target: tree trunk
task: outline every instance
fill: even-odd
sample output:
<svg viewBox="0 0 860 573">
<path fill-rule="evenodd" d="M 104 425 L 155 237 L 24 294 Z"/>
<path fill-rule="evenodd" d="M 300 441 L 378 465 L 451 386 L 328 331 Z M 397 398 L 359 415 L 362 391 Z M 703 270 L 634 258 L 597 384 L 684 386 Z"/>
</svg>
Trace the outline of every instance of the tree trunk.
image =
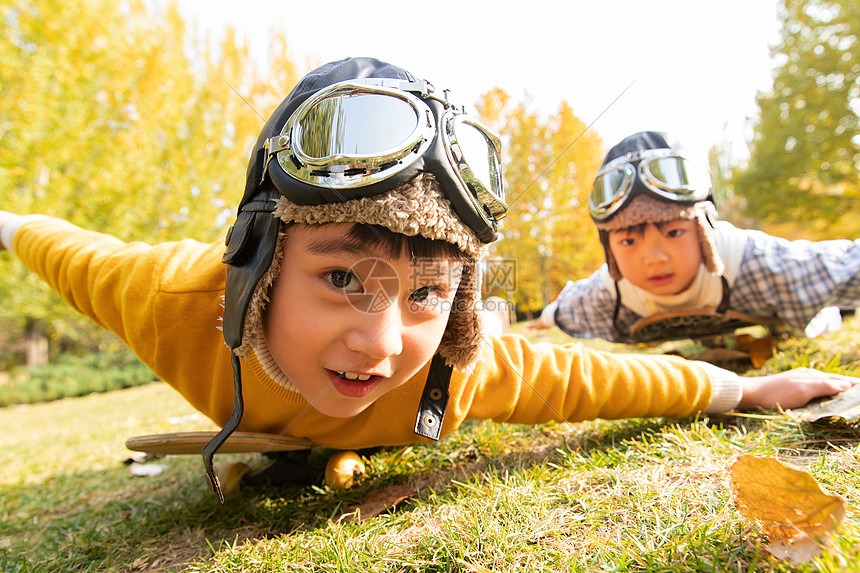
<svg viewBox="0 0 860 573">
<path fill-rule="evenodd" d="M 25 332 L 26 365 L 29 367 L 42 365 L 48 363 L 48 340 L 41 326 L 35 321 L 28 321 Z"/>
</svg>

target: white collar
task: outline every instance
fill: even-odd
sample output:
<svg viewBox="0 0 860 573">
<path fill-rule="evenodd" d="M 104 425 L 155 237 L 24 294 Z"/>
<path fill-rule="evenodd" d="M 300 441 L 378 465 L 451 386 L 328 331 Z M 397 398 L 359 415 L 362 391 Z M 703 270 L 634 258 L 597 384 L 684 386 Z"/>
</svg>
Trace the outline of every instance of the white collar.
<svg viewBox="0 0 860 573">
<path fill-rule="evenodd" d="M 702 263 L 694 280 L 687 289 L 679 293 L 671 295 L 655 295 L 639 287 L 635 286 L 626 279 L 622 279 L 618 284 L 622 304 L 640 316 L 647 317 L 655 314 L 678 310 L 705 308 L 717 309 L 723 297 L 723 288 L 721 276 L 710 273 Z"/>
<path fill-rule="evenodd" d="M 255 354 L 260 364 L 267 375 L 276 383 L 288 390 L 294 392 L 298 392 L 298 390 L 290 380 L 288 376 L 283 372 L 273 357 L 261 330 L 257 337 L 257 342 L 254 349 Z"/>
</svg>

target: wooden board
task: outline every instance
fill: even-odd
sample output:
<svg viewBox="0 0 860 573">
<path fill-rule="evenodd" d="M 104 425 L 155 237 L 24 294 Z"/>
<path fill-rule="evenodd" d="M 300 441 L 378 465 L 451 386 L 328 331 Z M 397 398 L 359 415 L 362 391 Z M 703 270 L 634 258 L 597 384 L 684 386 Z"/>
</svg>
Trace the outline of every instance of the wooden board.
<svg viewBox="0 0 860 573">
<path fill-rule="evenodd" d="M 672 340 L 687 338 L 700 338 L 733 332 L 739 328 L 757 325 L 774 325 L 782 323 L 777 317 L 759 317 L 729 310 L 724 313 L 719 313 L 712 309 L 691 309 L 656 314 L 639 320 L 631 326 L 631 336 L 639 342 L 648 342 Z"/>
<path fill-rule="evenodd" d="M 134 436 L 126 440 L 126 447 L 131 450 L 155 454 L 171 455 L 200 454 L 203 448 L 217 433 L 213 431 L 196 431 Z M 262 453 L 272 451 L 284 451 L 310 449 L 316 445 L 312 442 L 285 437 L 274 434 L 247 432 L 234 432 L 220 448 L 218 453 Z"/>
</svg>

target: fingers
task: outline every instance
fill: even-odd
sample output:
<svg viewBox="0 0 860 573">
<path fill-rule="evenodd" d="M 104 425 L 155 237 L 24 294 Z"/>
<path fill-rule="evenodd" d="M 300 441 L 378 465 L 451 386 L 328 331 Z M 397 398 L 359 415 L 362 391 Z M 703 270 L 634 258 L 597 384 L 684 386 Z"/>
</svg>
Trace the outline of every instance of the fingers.
<svg viewBox="0 0 860 573">
<path fill-rule="evenodd" d="M 836 393 L 842 392 L 849 389 L 855 385 L 858 379 L 837 375 L 834 376 L 830 376 L 818 381 L 816 397 Z"/>
</svg>

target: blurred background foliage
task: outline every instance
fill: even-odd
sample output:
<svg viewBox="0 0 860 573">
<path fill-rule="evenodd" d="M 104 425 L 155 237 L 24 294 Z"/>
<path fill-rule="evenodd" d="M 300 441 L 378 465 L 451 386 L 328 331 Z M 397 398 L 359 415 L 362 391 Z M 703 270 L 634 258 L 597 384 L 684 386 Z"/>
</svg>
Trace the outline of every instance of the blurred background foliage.
<svg viewBox="0 0 860 573">
<path fill-rule="evenodd" d="M 860 3 L 856 0 L 784 0 L 780 3 L 781 41 L 771 49 L 775 64 L 772 90 L 757 94 L 758 117 L 752 126 L 749 161 L 731 167 L 725 191 L 727 203 L 722 210 L 737 214 L 746 224 L 781 236 L 814 240 L 857 237 L 860 230 L 860 213 L 855 209 L 860 193 L 858 170 L 860 166 L 860 128 L 857 123 L 860 110 Z"/>
<path fill-rule="evenodd" d="M 51 214 L 128 241 L 158 242 L 186 238 L 217 242 L 224 234 L 243 190 L 248 155 L 264 121 L 303 73 L 289 58 L 287 38 L 274 34 L 265 68 L 251 61 L 244 38 L 229 30 L 218 47 L 189 29 L 173 5 L 160 8 L 141 0 L 0 0 L 0 210 Z M 737 162 L 726 148 L 716 144 L 709 157 L 717 202 L 724 219 L 791 238 L 823 239 L 859 236 L 860 216 L 852 209 L 858 194 L 860 83 L 860 7 L 857 0 L 781 1 L 782 42 L 774 48 L 774 89 L 756 96 L 760 112 L 752 124 L 748 158 Z M 555 113 L 546 117 L 494 87 L 475 102 L 476 111 L 503 137 L 506 185 L 511 211 L 503 225 L 503 240 L 493 246 L 492 256 L 517 262 L 516 289 L 513 297 L 521 314 L 535 313 L 556 296 L 566 281 L 586 277 L 603 262 L 603 252 L 586 209 L 589 187 L 608 147 L 595 130 L 586 126 L 569 103 L 561 99 Z M 51 355 L 119 349 L 121 343 L 74 313 L 8 254 L 1 254 L 0 285 L 0 368 L 9 368 L 28 359 L 37 362 L 48 340 Z"/>
<path fill-rule="evenodd" d="M 83 0 L 2 0 L 0 52 L 0 209 L 44 213 L 130 241 L 158 242 L 186 237 L 210 242 L 224 235 L 244 186 L 248 153 L 263 121 L 297 80 L 297 72 L 287 55 L 285 38 L 275 37 L 270 48 L 269 68 L 263 76 L 250 62 L 244 41 L 230 32 L 215 50 L 203 39 L 193 37 L 173 5 L 160 12 L 143 1 Z M 118 341 L 74 313 L 20 264 L 4 261 L 0 284 L 2 349 L 12 353 L 22 350 L 17 342 L 24 337 L 34 355 L 32 342 L 45 334 L 53 342 L 52 349 L 82 347 L 90 351 L 116 347 Z"/>
</svg>

